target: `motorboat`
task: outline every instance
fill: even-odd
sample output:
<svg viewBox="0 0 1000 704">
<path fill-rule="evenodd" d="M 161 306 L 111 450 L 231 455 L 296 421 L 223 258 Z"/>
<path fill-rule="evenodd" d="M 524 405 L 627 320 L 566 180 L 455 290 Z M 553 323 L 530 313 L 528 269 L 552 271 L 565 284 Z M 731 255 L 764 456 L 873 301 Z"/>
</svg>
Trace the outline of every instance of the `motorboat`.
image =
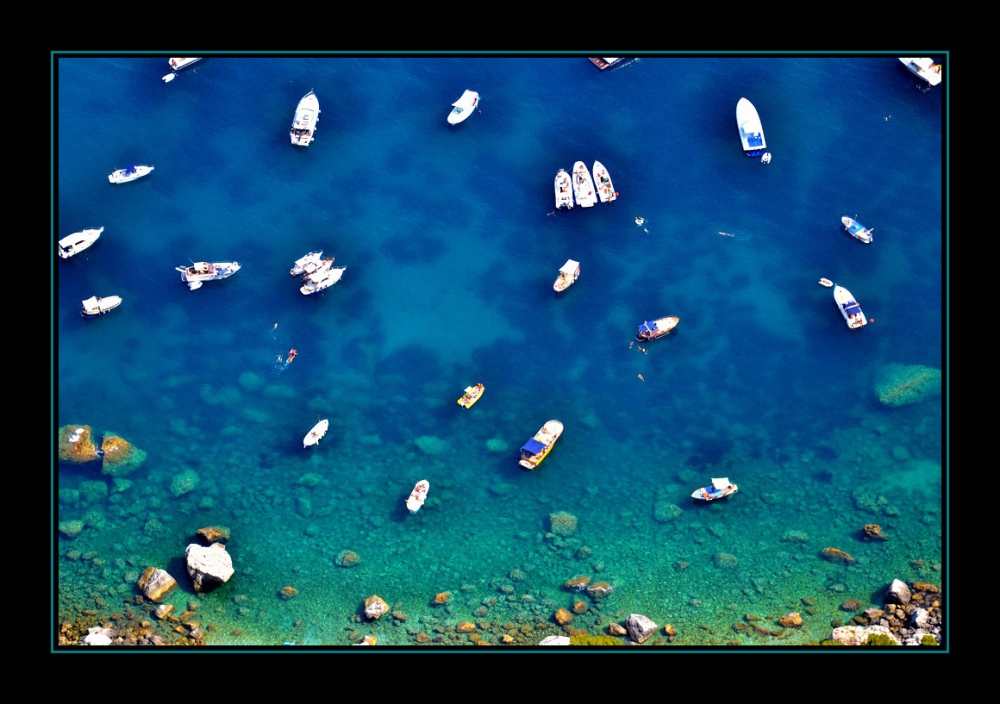
<svg viewBox="0 0 1000 704">
<path fill-rule="evenodd" d="M 453 108 L 447 118 L 448 123 L 452 125 L 459 124 L 468 118 L 472 113 L 478 104 L 479 98 L 478 92 L 470 90 L 465 90 L 458 100 L 452 103 Z"/>
<path fill-rule="evenodd" d="M 172 71 L 178 71 L 188 67 L 193 64 L 201 60 L 202 57 L 196 57 L 194 58 L 170 58 L 168 63 Z"/>
<path fill-rule="evenodd" d="M 601 203 L 611 202 L 617 198 L 618 194 L 615 190 L 606 167 L 600 161 L 595 161 L 593 167 L 592 174 L 597 187 L 597 192 Z"/>
<path fill-rule="evenodd" d="M 181 273 L 181 280 L 187 284 L 191 291 L 199 289 L 205 281 L 225 279 L 240 270 L 241 266 L 238 262 L 199 262 L 193 263 L 189 266 L 179 266 L 174 268 Z"/>
<path fill-rule="evenodd" d="M 651 322 L 647 321 L 640 325 L 635 338 L 638 342 L 646 342 L 663 336 L 669 333 L 679 322 L 679 317 L 673 316 L 659 318 Z"/>
<path fill-rule="evenodd" d="M 98 317 L 120 306 L 122 302 L 122 297 L 115 295 L 102 297 L 94 296 L 82 301 L 83 307 L 80 315 L 86 318 Z"/>
<path fill-rule="evenodd" d="M 313 140 L 320 113 L 318 99 L 312 90 L 300 99 L 295 112 L 290 133 L 291 144 L 308 147 Z"/>
<path fill-rule="evenodd" d="M 573 171 L 573 188 L 577 204 L 584 208 L 594 206 L 598 200 L 591 175 L 586 166 L 582 161 L 578 161 L 574 164 Z"/>
<path fill-rule="evenodd" d="M 57 253 L 62 259 L 67 259 L 88 248 L 95 243 L 104 229 L 104 227 L 87 229 L 71 234 L 59 240 Z"/>
<path fill-rule="evenodd" d="M 538 466 L 549 453 L 563 432 L 564 428 L 563 424 L 557 420 L 548 420 L 535 435 L 524 444 L 520 450 L 520 456 L 519 465 L 525 469 L 532 470 Z"/>
<path fill-rule="evenodd" d="M 751 102 L 745 98 L 741 97 L 736 108 L 736 119 L 743 150 L 748 157 L 760 157 L 765 153 L 766 143 L 758 112 Z"/>
<path fill-rule="evenodd" d="M 560 169 L 557 173 L 554 184 L 555 192 L 555 203 L 557 209 L 568 210 L 573 208 L 574 204 L 570 176 L 564 169 Z"/>
<path fill-rule="evenodd" d="M 329 428 L 329 419 L 322 419 L 306 434 L 303 440 L 303 447 L 306 448 L 317 445 L 327 432 Z"/>
<path fill-rule="evenodd" d="M 866 228 L 854 219 L 844 215 L 841 219 L 846 230 L 854 237 L 863 243 L 870 244 L 873 239 L 872 233 L 873 229 Z"/>
<path fill-rule="evenodd" d="M 578 279 L 580 272 L 580 263 L 574 260 L 570 259 L 559 269 L 559 275 L 554 282 L 553 287 L 556 292 L 560 292 L 564 291 Z"/>
<path fill-rule="evenodd" d="M 201 60 L 201 57 L 191 58 L 178 58 L 170 58 L 168 62 L 171 69 L 171 73 L 167 74 L 162 77 L 162 80 L 166 83 L 173 81 L 176 76 L 176 72 L 181 70 Z"/>
<path fill-rule="evenodd" d="M 406 501 L 406 505 L 410 513 L 416 513 L 423 505 L 427 497 L 429 490 L 429 482 L 427 479 L 418 481 Z"/>
<path fill-rule="evenodd" d="M 304 295 L 312 295 L 328 288 L 335 284 L 341 279 L 346 267 L 332 267 L 332 257 L 331 260 L 325 267 L 303 277 L 304 283 L 300 288 L 300 292 Z"/>
<path fill-rule="evenodd" d="M 149 174 L 154 168 L 153 166 L 141 165 L 129 165 L 124 168 L 116 170 L 108 176 L 110 184 L 119 184 L 133 181 Z"/>
<path fill-rule="evenodd" d="M 310 275 L 324 268 L 328 268 L 334 263 L 334 257 L 323 259 L 321 250 L 311 252 L 296 260 L 290 272 L 292 276 Z"/>
<path fill-rule="evenodd" d="M 588 57 L 590 61 L 602 71 L 613 66 L 622 61 L 625 60 L 625 57 Z"/>
<path fill-rule="evenodd" d="M 899 57 L 899 61 L 911 72 L 925 81 L 931 86 L 939 85 L 942 79 L 942 66 L 936 63 L 930 58 L 921 58 Z"/>
<path fill-rule="evenodd" d="M 457 403 L 464 408 L 468 409 L 478 401 L 482 396 L 485 389 L 483 383 L 478 383 L 473 386 L 466 387 L 464 391 L 464 395 L 457 400 Z"/>
<path fill-rule="evenodd" d="M 712 478 L 712 484 L 695 490 L 690 496 L 694 499 L 711 501 L 737 493 L 738 489 L 737 485 L 731 483 L 728 478 Z"/>
<path fill-rule="evenodd" d="M 833 291 L 834 298 L 837 305 L 849 328 L 854 329 L 859 329 L 866 325 L 867 321 L 859 305 L 852 294 L 845 288 L 839 285 L 835 285 Z"/>
<path fill-rule="evenodd" d="M 820 279 L 818 283 L 823 286 L 829 288 L 833 286 L 833 282 L 825 277 Z"/>
</svg>

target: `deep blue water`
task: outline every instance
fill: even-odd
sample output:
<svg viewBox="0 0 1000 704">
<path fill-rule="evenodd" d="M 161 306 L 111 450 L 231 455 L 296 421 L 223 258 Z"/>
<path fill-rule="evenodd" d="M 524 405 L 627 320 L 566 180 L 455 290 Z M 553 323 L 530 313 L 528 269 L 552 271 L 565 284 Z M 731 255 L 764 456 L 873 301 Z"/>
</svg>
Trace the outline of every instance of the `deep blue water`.
<svg viewBox="0 0 1000 704">
<path fill-rule="evenodd" d="M 824 639 L 848 597 L 875 605 L 891 579 L 942 581 L 942 410 L 939 396 L 899 408 L 880 404 L 875 387 L 894 364 L 942 369 L 942 88 L 925 92 L 894 56 L 844 58 L 644 57 L 601 73 L 585 58 L 206 58 L 164 85 L 166 58 L 74 57 L 57 61 L 57 238 L 87 227 L 106 227 L 97 245 L 66 262 L 56 258 L 57 429 L 87 423 L 97 437 L 119 435 L 147 454 L 124 488 L 93 464 L 57 463 L 58 521 L 85 520 L 83 533 L 57 541 L 59 620 L 120 608 L 145 566 L 165 567 L 181 585 L 169 598 L 182 609 L 195 600 L 213 645 L 348 644 L 371 632 L 381 644 L 404 645 L 471 620 L 495 643 L 503 624 L 553 623 L 552 612 L 581 598 L 560 587 L 577 574 L 609 582 L 615 590 L 572 623 L 596 635 L 634 611 L 678 628 L 677 644 L 789 645 Z M 181 560 L 198 527 L 226 525 L 236 575 L 211 594 L 195 595 Z M 551 215 L 555 172 L 603 161 L 620 196 L 614 203 Z M 295 259 L 316 248 L 348 268 L 339 284 L 319 296 L 303 297 L 288 271 Z M 760 114 L 772 163 L 743 156 L 734 119 L 740 97 L 751 99 Z M 565 434 L 536 472 L 519 469 L 516 450 L 550 417 L 565 423 Z M 770 620 L 796 609 L 807 619 L 802 631 L 761 640 L 729 628 L 749 612 Z M 316 139 L 308 149 L 288 144 L 295 103 L 311 89 L 322 107 Z M 239 260 L 242 271 L 190 292 L 173 268 L 193 261 Z M 821 276 L 849 287 L 872 322 L 859 333 L 847 329 Z M 676 331 L 640 350 L 630 342 L 640 322 L 667 315 L 681 317 Z M 688 496 L 715 476 L 727 476 L 741 487 L 737 496 L 705 506 Z M 93 295 L 122 295 L 122 308 L 94 321 L 80 318 L 80 301 Z M 355 614 L 373 593 L 408 617 L 359 624 Z M 444 119 L 466 87 L 481 93 L 480 111 L 455 128 Z M 566 258 L 581 261 L 580 281 L 559 297 L 550 286 Z M 112 187 L 106 174 L 131 162 L 156 166 L 147 178 Z M 427 506 L 413 516 L 402 505 L 417 479 L 432 483 Z M 875 229 L 873 245 L 852 240 L 839 221 L 846 214 Z M 563 510 L 579 519 L 574 536 L 552 535 L 548 516 Z M 320 417 L 332 424 L 320 446 L 303 451 L 301 438 Z M 465 385 L 484 382 L 485 397 L 469 411 L 455 404 Z M 186 470 L 198 476 L 196 489 L 175 497 L 171 483 Z M 871 543 L 858 537 L 865 523 L 879 523 L 891 540 Z M 830 545 L 855 557 L 848 567 L 822 558 Z M 360 554 L 361 565 L 343 569 L 335 560 L 347 548 Z M 291 366 L 274 361 L 294 346 L 299 355 Z M 429 604 L 443 590 L 454 595 L 445 607 Z M 291 601 L 277 595 L 288 584 L 300 591 Z M 662 508 L 674 504 L 681 515 L 665 521 Z"/>
</svg>

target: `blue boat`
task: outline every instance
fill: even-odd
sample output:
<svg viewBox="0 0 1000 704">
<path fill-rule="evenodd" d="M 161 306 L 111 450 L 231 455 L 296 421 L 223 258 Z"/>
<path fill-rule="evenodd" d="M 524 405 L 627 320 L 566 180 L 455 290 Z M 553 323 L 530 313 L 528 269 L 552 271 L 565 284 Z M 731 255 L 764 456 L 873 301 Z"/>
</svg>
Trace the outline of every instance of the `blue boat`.
<svg viewBox="0 0 1000 704">
<path fill-rule="evenodd" d="M 647 321 L 640 325 L 635 338 L 638 342 L 645 342 L 665 335 L 671 331 L 679 322 L 679 317 L 673 316 L 669 316 L 655 320 L 651 322 Z"/>
<path fill-rule="evenodd" d="M 873 241 L 872 229 L 866 228 L 854 219 L 847 216 L 843 216 L 842 221 L 847 231 L 854 237 L 864 243 L 869 244 Z"/>
</svg>

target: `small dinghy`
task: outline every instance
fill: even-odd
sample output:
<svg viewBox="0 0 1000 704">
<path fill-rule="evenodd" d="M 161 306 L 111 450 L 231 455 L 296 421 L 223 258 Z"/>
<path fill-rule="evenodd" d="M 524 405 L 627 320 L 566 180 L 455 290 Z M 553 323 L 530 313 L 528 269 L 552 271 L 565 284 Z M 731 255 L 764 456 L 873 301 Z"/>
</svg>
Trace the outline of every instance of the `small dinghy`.
<svg viewBox="0 0 1000 704">
<path fill-rule="evenodd" d="M 423 505 L 427 497 L 429 489 L 429 481 L 425 479 L 416 483 L 412 492 L 406 501 L 406 506 L 411 513 L 416 513 Z"/>
<path fill-rule="evenodd" d="M 767 152 L 762 155 L 761 159 L 761 163 L 764 164 L 769 164 L 771 160 L 771 152 Z"/>
<path fill-rule="evenodd" d="M 328 419 L 322 419 L 305 435 L 303 442 L 303 447 L 307 448 L 314 445 L 317 445 L 327 432 L 329 427 L 329 423 Z"/>
<path fill-rule="evenodd" d="M 833 286 L 833 282 L 830 280 L 826 278 L 821 278 L 818 283 L 823 286 L 828 288 Z"/>
<path fill-rule="evenodd" d="M 691 495 L 693 499 L 710 501 L 736 493 L 738 490 L 738 486 L 730 482 L 728 478 L 712 478 L 712 484 L 694 491 Z"/>
<path fill-rule="evenodd" d="M 102 297 L 94 296 L 82 301 L 83 307 L 81 315 L 86 318 L 98 317 L 116 308 L 121 305 L 122 301 L 121 297 L 116 295 Z"/>
</svg>

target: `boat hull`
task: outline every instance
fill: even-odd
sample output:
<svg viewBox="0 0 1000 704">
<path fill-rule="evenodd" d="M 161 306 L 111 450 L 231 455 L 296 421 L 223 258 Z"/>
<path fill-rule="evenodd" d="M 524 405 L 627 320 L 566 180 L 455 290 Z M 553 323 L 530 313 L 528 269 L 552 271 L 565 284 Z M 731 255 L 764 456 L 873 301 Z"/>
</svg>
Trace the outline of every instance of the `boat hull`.
<svg viewBox="0 0 1000 704">
<path fill-rule="evenodd" d="M 136 180 L 149 174 L 155 168 L 152 166 L 143 166 L 134 166 L 134 171 L 130 172 L 126 169 L 118 169 L 108 176 L 109 182 L 113 184 L 118 184 L 130 182 Z"/>
<path fill-rule="evenodd" d="M 306 448 L 317 445 L 327 432 L 329 427 L 329 423 L 328 419 L 323 419 L 316 424 L 305 436 L 303 440 L 303 447 Z"/>
<path fill-rule="evenodd" d="M 580 263 L 573 260 L 568 260 L 560 270 L 560 274 L 556 279 L 553 285 L 553 289 L 558 293 L 566 290 L 578 279 L 580 272 Z"/>
<path fill-rule="evenodd" d="M 601 203 L 612 202 L 617 198 L 617 194 L 614 189 L 614 187 L 607 170 L 601 162 L 595 161 L 593 167 L 592 173 L 595 183 L 598 196 Z"/>
<path fill-rule="evenodd" d="M 872 231 L 853 219 L 847 216 L 842 216 L 842 222 L 846 231 L 856 239 L 866 244 L 870 244 L 873 240 Z"/>
<path fill-rule="evenodd" d="M 738 492 L 738 486 L 734 484 L 730 484 L 728 488 L 719 490 L 712 486 L 708 486 L 697 489 L 690 495 L 693 499 L 706 501 L 712 501 L 729 496 Z"/>
<path fill-rule="evenodd" d="M 197 262 L 189 266 L 179 266 L 174 268 L 181 273 L 181 280 L 188 284 L 190 290 L 196 290 L 202 286 L 204 282 L 225 279 L 239 271 L 242 266 L 237 262 Z"/>
<path fill-rule="evenodd" d="M 312 295 L 318 293 L 331 287 L 338 282 L 342 277 L 346 267 L 337 268 L 326 266 L 328 267 L 305 277 L 306 283 L 300 288 L 300 292 L 304 295 Z"/>
<path fill-rule="evenodd" d="M 867 321 L 859 305 L 852 294 L 844 287 L 838 285 L 833 287 L 833 293 L 836 304 L 844 319 L 849 328 L 854 329 L 860 329 L 866 325 Z"/>
<path fill-rule="evenodd" d="M 416 513 L 424 505 L 429 489 L 429 480 L 422 480 L 417 483 L 406 501 L 407 509 L 412 513 Z"/>
<path fill-rule="evenodd" d="M 472 387 L 467 387 L 464 395 L 457 400 L 457 403 L 464 408 L 469 409 L 481 398 L 485 390 L 484 386 L 481 382 Z"/>
<path fill-rule="evenodd" d="M 178 71 L 188 67 L 201 60 L 202 57 L 190 58 L 170 58 L 168 64 L 173 71 Z"/>
<path fill-rule="evenodd" d="M 766 151 L 766 141 L 757 110 L 750 101 L 742 97 L 738 102 L 736 110 L 736 119 L 743 150 L 748 157 L 761 157 Z"/>
<path fill-rule="evenodd" d="M 105 314 L 119 307 L 122 302 L 122 297 L 115 295 L 111 296 L 101 297 L 94 296 L 89 299 L 82 301 L 83 307 L 80 315 L 85 318 L 94 318 Z"/>
<path fill-rule="evenodd" d="M 941 65 L 934 63 L 932 59 L 926 58 L 899 57 L 900 62 L 912 73 L 928 83 L 932 87 L 940 84 L 942 78 Z"/>
<path fill-rule="evenodd" d="M 555 194 L 555 203 L 557 210 L 570 210 L 574 207 L 572 184 L 569 174 L 563 169 L 560 169 L 555 178 L 554 186 Z"/>
<path fill-rule="evenodd" d="M 592 207 L 597 203 L 598 199 L 596 194 L 593 180 L 589 171 L 586 166 L 581 160 L 574 164 L 572 180 L 575 199 L 578 205 L 585 208 Z"/>
<path fill-rule="evenodd" d="M 302 146 L 309 146 L 314 139 L 320 113 L 318 99 L 311 90 L 297 104 L 290 133 L 290 140 L 293 145 Z"/>
<path fill-rule="evenodd" d="M 646 342 L 663 336 L 669 333 L 679 322 L 679 317 L 673 316 L 669 316 L 654 320 L 651 324 L 648 320 L 639 326 L 639 330 L 635 336 L 636 341 L 641 342 Z"/>
<path fill-rule="evenodd" d="M 478 104 L 479 96 L 478 92 L 469 90 L 465 90 L 458 100 L 453 103 L 453 109 L 449 114 L 446 121 L 451 125 L 455 125 L 464 122 L 474 111 Z"/>
<path fill-rule="evenodd" d="M 533 470 L 546 458 L 563 432 L 564 428 L 563 424 L 557 420 L 549 420 L 542 427 L 525 446 L 521 448 L 519 464 L 523 469 Z"/>
<path fill-rule="evenodd" d="M 89 248 L 97 241 L 105 227 L 99 228 L 90 228 L 67 236 L 59 240 L 57 250 L 59 258 L 67 259 Z"/>
</svg>

